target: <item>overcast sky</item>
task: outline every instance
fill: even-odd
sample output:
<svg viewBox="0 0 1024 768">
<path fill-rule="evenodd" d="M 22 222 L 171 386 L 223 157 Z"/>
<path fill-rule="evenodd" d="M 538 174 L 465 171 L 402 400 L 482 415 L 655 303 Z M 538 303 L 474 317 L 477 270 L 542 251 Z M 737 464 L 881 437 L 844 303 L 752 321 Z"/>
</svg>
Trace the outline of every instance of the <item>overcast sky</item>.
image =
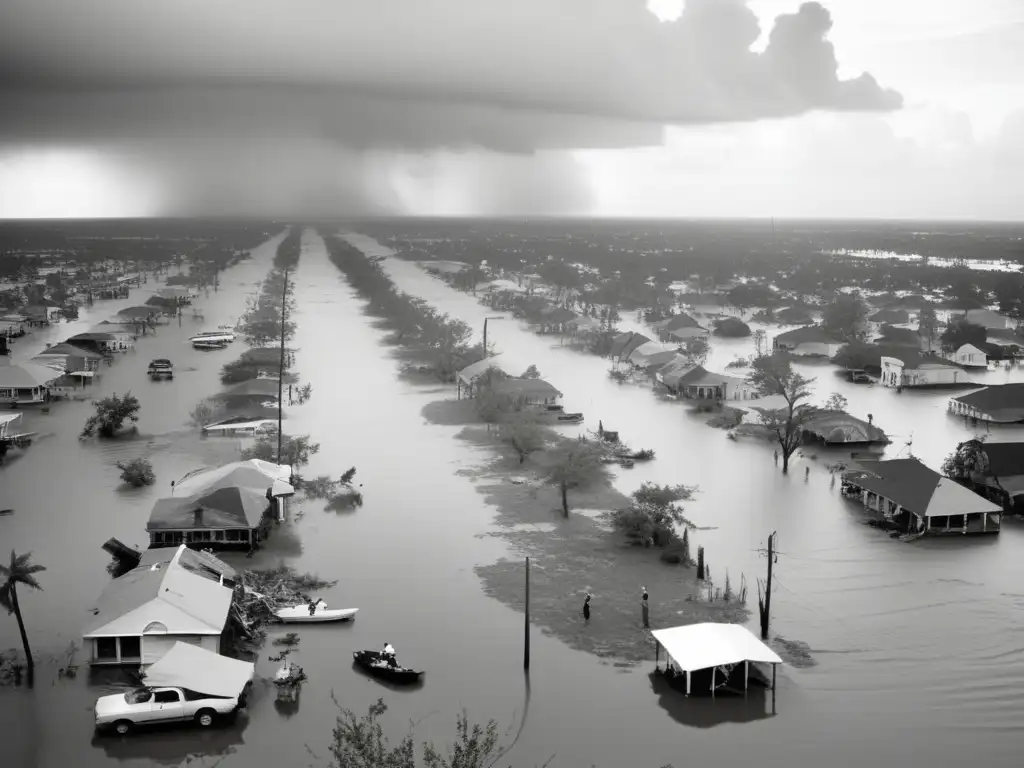
<svg viewBox="0 0 1024 768">
<path fill-rule="evenodd" d="M 124 216 L 195 213 L 488 215 L 727 216 L 1021 219 L 1024 183 L 1024 0 L 651 0 L 422 0 L 90 0 L 86 14 L 78 0 L 4 0 L 0 34 L 0 217 Z"/>
</svg>

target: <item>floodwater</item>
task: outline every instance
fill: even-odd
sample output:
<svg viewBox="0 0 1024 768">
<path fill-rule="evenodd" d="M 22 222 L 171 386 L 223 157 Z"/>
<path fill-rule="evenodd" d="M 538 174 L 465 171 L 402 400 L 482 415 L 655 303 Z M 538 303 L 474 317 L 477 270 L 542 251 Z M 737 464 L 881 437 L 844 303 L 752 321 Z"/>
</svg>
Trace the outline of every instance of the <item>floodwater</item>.
<svg viewBox="0 0 1024 768">
<path fill-rule="evenodd" d="M 337 703 L 361 713 L 380 696 L 388 706 L 385 730 L 397 739 L 414 720 L 417 739 L 449 739 L 461 706 L 475 719 L 525 727 L 505 763 L 527 768 L 555 756 L 552 766 L 789 765 L 853 766 L 903 758 L 938 766 L 1019 764 L 1024 616 L 1024 533 L 1011 521 L 997 537 L 902 544 L 861 523 L 862 515 L 830 486 L 825 454 L 795 461 L 788 478 L 778 473 L 767 444 L 729 440 L 678 403 L 661 402 L 647 388 L 610 381 L 607 361 L 565 348 L 508 320 L 490 321 L 488 333 L 505 357 L 524 368 L 532 363 L 565 394 L 566 409 L 583 411 L 592 430 L 600 419 L 633 446 L 656 449 L 657 460 L 620 473 L 619 486 L 628 492 L 644 481 L 697 484 L 702 490 L 686 510 L 695 523 L 718 528 L 696 534 L 717 574 L 761 576 L 765 561 L 756 554 L 772 530 L 780 532 L 773 631 L 815 649 L 816 667 L 781 670 L 774 715 L 738 723 L 735 702 L 691 700 L 653 690 L 647 667 L 624 671 L 534 631 L 531 676 L 522 674 L 522 613 L 484 596 L 472 568 L 505 555 L 505 544 L 487 534 L 492 514 L 460 469 L 480 461 L 475 448 L 453 438 L 459 428 L 426 425 L 419 411 L 432 399 L 455 396 L 450 386 L 418 387 L 398 381 L 395 363 L 316 236 L 307 230 L 295 279 L 297 304 L 296 373 L 314 389 L 310 402 L 287 410 L 286 432 L 310 435 L 322 445 L 304 474 L 338 474 L 355 465 L 366 505 L 348 513 L 323 512 L 320 502 L 301 502 L 256 558 L 233 557 L 240 566 L 288 562 L 340 582 L 322 594 L 329 605 L 362 609 L 353 625 L 302 628 L 297 661 L 309 674 L 296 712 L 277 708 L 271 684 L 259 679 L 247 713 L 226 729 L 200 733 L 176 730 L 126 739 L 93 739 L 91 704 L 107 687 L 83 668 L 75 681 L 55 677 L 64 660 L 43 663 L 34 691 L 0 690 L 0 766 L 205 765 L 325 764 Z M 151 502 L 190 468 L 238 455 L 239 441 L 199 440 L 183 426 L 196 401 L 219 390 L 217 370 L 240 350 L 195 353 L 185 340 L 200 325 L 186 316 L 183 327 L 165 326 L 106 371 L 97 392 L 132 390 L 143 402 L 140 439 L 101 445 L 76 440 L 88 403 L 60 403 L 25 420 L 47 436 L 0 469 L 0 506 L 17 510 L 0 521 L 0 549 L 33 550 L 45 591 L 21 599 L 37 656 L 56 655 L 77 637 L 87 609 L 108 580 L 101 543 L 110 536 L 141 545 Z M 822 393 L 841 391 L 856 414 L 873 412 L 876 423 L 894 435 L 893 456 L 913 434 L 912 452 L 934 467 L 970 431 L 944 411 L 948 394 L 902 393 L 834 381 L 831 366 L 806 366 Z M 255 282 L 266 276 L 277 238 L 222 276 L 220 293 L 199 300 L 209 327 L 237 319 Z M 399 286 L 481 329 L 489 310 L 406 262 L 390 259 L 384 264 Z M 403 660 L 428 671 L 421 689 L 394 692 L 352 669 L 350 652 L 392 642 Z M 146 453 L 154 463 L 159 485 L 141 491 L 119 492 L 114 460 Z M 144 377 L 147 360 L 169 356 L 181 371 L 172 383 L 151 383 Z M 751 351 L 750 340 L 716 341 L 709 368 Z M 137 302 L 138 291 L 125 303 L 97 302 L 95 322 Z M 18 645 L 16 625 L 0 620 L 0 649 Z M 258 676 L 273 675 L 269 644 L 257 666 Z M 1021 439 L 1021 431 L 999 430 L 998 439 Z M 352 240 L 373 253 L 376 243 L 353 236 Z"/>
</svg>

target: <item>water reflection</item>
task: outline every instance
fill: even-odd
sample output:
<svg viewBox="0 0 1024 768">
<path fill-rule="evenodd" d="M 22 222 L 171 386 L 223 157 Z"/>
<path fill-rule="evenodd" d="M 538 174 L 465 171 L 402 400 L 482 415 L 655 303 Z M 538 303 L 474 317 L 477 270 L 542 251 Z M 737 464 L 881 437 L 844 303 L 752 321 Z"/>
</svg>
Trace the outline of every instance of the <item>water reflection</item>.
<svg viewBox="0 0 1024 768">
<path fill-rule="evenodd" d="M 693 728 L 708 728 L 727 723 L 746 723 L 775 717 L 775 698 L 771 690 L 760 684 L 753 683 L 745 695 L 697 696 L 687 696 L 670 682 L 661 672 L 655 670 L 648 675 L 652 690 L 657 697 L 657 703 L 676 722 Z"/>
<path fill-rule="evenodd" d="M 199 729 L 190 724 L 153 726 L 129 736 L 120 737 L 115 735 L 95 734 L 91 743 L 94 749 L 101 751 L 109 758 L 119 761 L 142 760 L 162 765 L 175 766 L 204 758 L 214 758 L 234 753 L 237 748 L 244 744 L 243 732 L 248 724 L 248 718 L 243 712 L 230 721 L 218 724 L 208 729 Z"/>
</svg>

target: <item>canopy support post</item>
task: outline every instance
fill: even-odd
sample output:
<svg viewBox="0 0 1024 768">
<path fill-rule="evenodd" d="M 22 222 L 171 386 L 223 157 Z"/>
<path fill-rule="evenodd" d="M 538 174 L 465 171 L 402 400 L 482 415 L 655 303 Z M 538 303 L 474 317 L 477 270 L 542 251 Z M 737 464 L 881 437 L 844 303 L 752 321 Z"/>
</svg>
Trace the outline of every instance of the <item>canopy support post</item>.
<svg viewBox="0 0 1024 768">
<path fill-rule="evenodd" d="M 774 692 L 776 685 L 776 678 L 777 664 L 773 663 L 772 666 L 772 689 Z"/>
<path fill-rule="evenodd" d="M 749 660 L 744 660 L 744 692 L 746 696 L 748 690 L 749 674 Z"/>
<path fill-rule="evenodd" d="M 660 661 L 660 643 L 656 642 L 656 670 L 660 669 L 659 665 Z"/>
<path fill-rule="evenodd" d="M 711 684 L 710 688 L 712 697 L 715 697 L 715 681 L 716 677 L 717 667 L 712 667 Z"/>
<path fill-rule="evenodd" d="M 690 684 L 691 686 L 691 675 L 689 669 L 686 672 L 686 695 L 689 696 L 691 691 Z"/>
</svg>

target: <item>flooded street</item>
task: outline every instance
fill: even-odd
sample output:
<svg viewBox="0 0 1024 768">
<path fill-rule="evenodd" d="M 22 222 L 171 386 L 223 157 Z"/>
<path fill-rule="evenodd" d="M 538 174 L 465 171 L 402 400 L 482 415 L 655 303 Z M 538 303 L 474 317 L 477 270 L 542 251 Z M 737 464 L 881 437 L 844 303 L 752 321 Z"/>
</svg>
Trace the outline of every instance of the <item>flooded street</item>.
<svg viewBox="0 0 1024 768">
<path fill-rule="evenodd" d="M 564 347 L 509 318 L 489 322 L 488 335 L 514 370 L 533 365 L 563 393 L 567 411 L 583 411 L 590 431 L 601 421 L 634 447 L 655 449 L 657 460 L 618 473 L 619 489 L 629 493 L 645 480 L 700 486 L 686 514 L 706 530 L 695 533 L 718 577 L 746 575 L 756 616 L 754 580 L 766 565 L 757 552 L 774 529 L 780 533 L 773 632 L 811 645 L 817 666 L 780 669 L 775 716 L 718 724 L 739 716 L 737 702 L 690 700 L 653 692 L 649 665 L 625 671 L 535 631 L 529 679 L 522 674 L 522 613 L 484 595 L 473 568 L 507 555 L 506 544 L 488 534 L 493 514 L 469 479 L 456 473 L 481 462 L 479 449 L 454 438 L 460 427 L 426 425 L 420 412 L 428 402 L 456 395 L 452 386 L 415 386 L 398 380 L 396 362 L 315 234 L 307 229 L 294 281 L 297 313 L 295 374 L 313 389 L 310 402 L 286 409 L 285 432 L 309 436 L 322 447 L 302 474 L 338 476 L 353 465 L 366 503 L 356 511 L 324 512 L 323 502 L 301 501 L 256 557 L 225 556 L 236 568 L 286 563 L 340 583 L 321 594 L 330 606 L 361 608 L 351 626 L 303 627 L 296 660 L 309 674 L 296 712 L 275 707 L 270 644 L 262 652 L 248 709 L 233 726 L 207 732 L 177 730 L 122 739 L 93 739 L 92 702 L 109 689 L 83 665 L 76 680 L 56 679 L 62 650 L 78 639 L 85 613 L 109 579 L 102 544 L 110 535 L 141 546 L 150 507 L 187 470 L 238 456 L 238 440 L 201 440 L 185 425 L 196 402 L 220 390 L 219 369 L 246 348 L 240 339 L 225 351 L 198 353 L 186 341 L 196 330 L 234 322 L 269 269 L 280 235 L 221 275 L 219 292 L 196 300 L 207 318 L 162 326 L 104 371 L 96 393 L 133 391 L 142 402 L 139 438 L 102 444 L 76 438 L 91 409 L 87 401 L 55 403 L 49 413 L 27 412 L 25 428 L 43 434 L 26 452 L 0 466 L 0 507 L 16 509 L 0 521 L 0 550 L 32 551 L 44 590 L 21 599 L 30 638 L 42 663 L 34 691 L 0 689 L 0 715 L 10 735 L 0 741 L 0 766 L 210 765 L 239 766 L 326 765 L 337 702 L 361 715 L 380 696 L 388 704 L 384 731 L 398 739 L 414 720 L 417 740 L 448 741 L 462 706 L 477 723 L 494 717 L 504 729 L 526 719 L 519 741 L 501 764 L 527 768 L 554 756 L 553 768 L 683 765 L 850 766 L 903 759 L 933 766 L 1018 766 L 1024 681 L 1024 527 L 1009 520 L 998 537 L 901 543 L 863 524 L 861 510 L 841 500 L 825 467 L 842 455 L 795 458 L 788 478 L 773 464 L 771 446 L 748 439 L 734 442 L 679 403 L 660 401 L 648 388 L 610 380 L 608 361 Z M 852 385 L 833 376 L 832 366 L 807 366 L 800 371 L 817 378 L 817 400 L 841 391 L 855 416 L 869 413 L 894 438 L 887 455 L 912 452 L 934 468 L 971 431 L 944 411 L 950 393 L 912 393 Z M 398 287 L 469 323 L 479 335 L 492 311 L 405 261 L 389 258 L 383 265 Z M 353 670 L 350 652 L 387 643 L 426 674 L 423 687 L 395 692 Z M 139 491 L 120 491 L 116 459 L 149 456 L 159 481 Z M 709 369 L 752 351 L 751 340 L 713 340 Z M 123 302 L 97 302 L 82 329 L 145 300 L 146 285 Z M 150 383 L 145 366 L 154 357 L 170 357 L 179 371 L 173 382 Z M 0 620 L 0 649 L 19 645 L 16 623 Z M 350 233 L 348 240 L 372 255 L 390 253 L 369 239 Z M 35 354 L 38 334 L 16 345 L 17 360 Z M 51 330 L 54 342 L 76 332 L 66 323 Z M 1000 429 L 996 440 L 1024 439 L 1023 431 Z"/>
</svg>

